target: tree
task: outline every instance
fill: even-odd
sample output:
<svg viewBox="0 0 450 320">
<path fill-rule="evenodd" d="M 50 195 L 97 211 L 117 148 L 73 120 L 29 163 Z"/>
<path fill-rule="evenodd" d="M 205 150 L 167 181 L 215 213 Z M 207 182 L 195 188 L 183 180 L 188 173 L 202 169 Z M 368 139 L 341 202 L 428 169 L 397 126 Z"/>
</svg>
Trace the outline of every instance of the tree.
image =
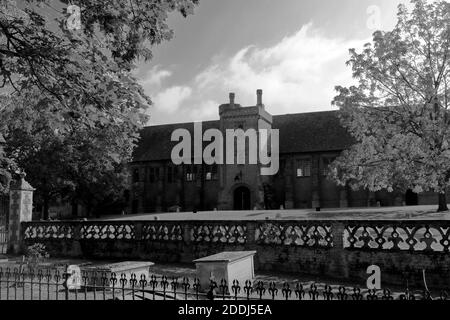
<svg viewBox="0 0 450 320">
<path fill-rule="evenodd" d="M 3 137 L 1 133 L 0 134 L 0 195 L 1 195 L 7 192 L 11 178 L 12 165 L 12 161 L 7 157 L 6 156 L 4 148 L 4 145 L 6 142 Z"/>
<path fill-rule="evenodd" d="M 62 137 L 71 134 L 75 125 L 78 131 L 101 130 L 107 127 L 124 125 L 134 133 L 145 123 L 146 108 L 152 103 L 131 73 L 137 59 L 151 59 L 151 47 L 171 38 L 173 34 L 166 22 L 169 12 L 179 11 L 185 17 L 191 13 L 198 0 L 141 1 L 137 0 L 79 0 L 75 2 L 80 11 L 81 30 L 71 30 L 68 26 L 69 19 L 73 17 L 73 12 L 65 12 L 72 1 L 24 0 L 19 7 L 12 0 L 0 0 L 0 88 L 13 99 L 30 93 L 35 94 L 32 101 L 37 112 L 43 105 L 51 122 L 45 122 Z M 0 175 L 7 177 L 4 173 L 11 165 L 11 157 L 7 158 L 4 152 L 0 152 Z M 12 103 L 1 103 L 0 111 L 8 111 Z M 0 189 L 6 189 L 6 178 L 0 178 Z M 0 131 L 8 143 L 9 137 L 7 132 Z M 35 125 L 31 122 L 23 125 L 29 129 Z M 3 118 L 0 127 L 5 128 Z"/>
<path fill-rule="evenodd" d="M 127 164 L 131 159 L 131 152 L 138 139 L 138 134 L 133 121 L 113 123 L 92 128 L 88 128 L 78 124 L 75 120 L 67 121 L 66 126 L 71 129 L 62 134 L 57 130 L 53 129 L 53 124 L 56 120 L 51 103 L 45 105 L 39 97 L 39 92 L 32 93 L 28 92 L 25 96 L 14 98 L 9 107 L 4 109 L 0 114 L 5 121 L 3 130 L 8 133 L 8 144 L 5 148 L 18 166 L 27 173 L 27 179 L 36 189 L 36 201 L 44 207 L 44 218 L 48 218 L 49 203 L 56 198 L 61 198 L 76 202 L 81 202 L 91 211 L 106 198 L 120 198 L 120 194 L 126 186 L 127 180 Z M 122 118 L 140 116 L 130 113 L 116 115 Z M 40 104 L 34 104 L 35 98 L 39 98 Z"/>
<path fill-rule="evenodd" d="M 14 161 L 27 171 L 27 178 L 47 197 L 57 194 L 86 194 L 96 187 L 103 191 L 118 186 L 117 179 L 123 177 L 124 163 L 129 160 L 140 128 L 147 122 L 147 108 L 152 102 L 132 75 L 135 61 L 151 59 L 151 47 L 174 36 L 166 22 L 169 13 L 178 11 L 184 16 L 191 14 L 198 0 L 141 1 L 137 0 L 79 0 L 75 2 L 80 11 L 81 30 L 68 29 L 68 19 L 73 18 L 73 11 L 65 12 L 72 1 L 24 0 L 21 6 L 16 6 L 13 0 L 0 0 L 0 87 L 5 93 L 0 101 L 0 130 L 7 143 L 6 152 L 0 151 L 0 174 L 8 178 Z M 7 187 L 6 179 L 0 178 L 0 189 Z"/>
<path fill-rule="evenodd" d="M 74 117 L 81 108 L 91 105 L 102 110 L 109 108 L 117 102 L 113 91 L 129 84 L 127 101 L 136 103 L 148 99 L 128 72 L 134 67 L 133 63 L 138 59 L 142 58 L 147 60 L 151 58 L 151 46 L 172 38 L 172 33 L 166 23 L 168 13 L 177 10 L 185 16 L 193 12 L 193 7 L 199 0 L 180 0 L 152 1 L 124 0 L 111 1 L 107 0 L 78 0 L 77 5 L 80 9 L 80 22 L 81 30 L 70 30 L 67 24 L 71 15 L 64 13 L 62 4 L 72 2 L 63 0 L 59 3 L 60 7 L 55 9 L 48 0 L 25 0 L 25 8 L 19 9 L 11 0 L 1 0 L 0 15 L 0 83 L 2 87 L 9 85 L 16 92 L 36 86 L 47 96 L 51 96 L 59 102 L 58 111 L 65 117 Z"/>
<path fill-rule="evenodd" d="M 355 139 L 356 143 L 348 150 L 343 153 L 332 166 L 330 176 L 342 185 L 348 184 L 354 188 L 366 188 L 372 191 L 386 189 L 392 192 L 396 187 L 403 190 L 410 189 L 416 192 L 433 191 L 439 193 L 439 212 L 448 210 L 445 194 L 450 182 L 450 104 L 450 4 L 444 1 L 429 3 L 423 0 L 412 0 L 413 9 L 409 11 L 405 5 L 398 6 L 398 21 L 394 29 L 388 32 L 376 31 L 373 36 L 373 43 L 366 44 L 362 52 L 358 54 L 354 48 L 350 50 L 351 59 L 347 62 L 352 68 L 353 77 L 358 81 L 358 85 L 347 88 L 339 86 L 335 88 L 339 94 L 332 103 L 340 107 L 341 121 Z"/>
</svg>

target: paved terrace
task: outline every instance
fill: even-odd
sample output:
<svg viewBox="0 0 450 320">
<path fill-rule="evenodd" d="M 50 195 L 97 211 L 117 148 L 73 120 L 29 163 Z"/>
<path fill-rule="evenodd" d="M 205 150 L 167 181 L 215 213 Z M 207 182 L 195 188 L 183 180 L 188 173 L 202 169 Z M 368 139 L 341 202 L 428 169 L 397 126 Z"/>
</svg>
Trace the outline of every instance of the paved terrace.
<svg viewBox="0 0 450 320">
<path fill-rule="evenodd" d="M 159 213 L 132 215 L 102 217 L 101 220 L 128 221 L 133 220 L 145 221 L 157 219 L 163 221 L 196 221 L 215 220 L 219 221 L 228 220 L 238 220 L 255 221 L 268 219 L 285 220 L 401 220 L 450 220 L 450 212 L 436 213 L 437 205 L 431 206 L 390 207 L 370 208 L 330 209 L 324 209 L 318 213 L 314 209 L 291 210 L 268 210 L 240 211 L 221 211 L 201 212 L 195 213 L 191 212 L 169 213 Z"/>
</svg>

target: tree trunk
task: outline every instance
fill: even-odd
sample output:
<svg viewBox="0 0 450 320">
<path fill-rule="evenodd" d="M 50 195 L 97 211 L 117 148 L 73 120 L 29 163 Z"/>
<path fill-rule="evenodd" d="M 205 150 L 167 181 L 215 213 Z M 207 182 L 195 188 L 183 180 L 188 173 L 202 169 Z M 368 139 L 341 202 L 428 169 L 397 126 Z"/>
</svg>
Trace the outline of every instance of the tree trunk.
<svg viewBox="0 0 450 320">
<path fill-rule="evenodd" d="M 440 193 L 439 196 L 439 205 L 438 212 L 450 211 L 449 210 L 447 204 L 446 193 Z"/>
</svg>

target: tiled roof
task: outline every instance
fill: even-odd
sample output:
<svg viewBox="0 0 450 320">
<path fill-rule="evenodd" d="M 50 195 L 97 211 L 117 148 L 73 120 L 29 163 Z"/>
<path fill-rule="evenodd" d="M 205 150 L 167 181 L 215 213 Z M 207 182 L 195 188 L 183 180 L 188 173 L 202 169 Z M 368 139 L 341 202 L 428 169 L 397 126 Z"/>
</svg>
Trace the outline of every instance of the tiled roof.
<svg viewBox="0 0 450 320">
<path fill-rule="evenodd" d="M 280 129 L 280 154 L 291 153 L 313 152 L 324 151 L 338 151 L 343 150 L 352 145 L 353 141 L 349 133 L 341 125 L 338 116 L 338 111 L 329 111 L 325 112 L 304 113 L 294 114 L 290 114 L 274 116 L 273 121 L 273 129 Z"/>
<path fill-rule="evenodd" d="M 273 116 L 273 128 L 280 130 L 280 154 L 295 153 L 303 153 L 323 151 L 339 151 L 348 148 L 352 143 L 352 139 L 345 129 L 340 125 L 337 113 L 337 111 L 291 114 Z M 189 130 L 193 136 L 194 123 L 185 123 L 181 124 L 174 124 L 145 127 L 141 133 L 141 139 L 134 153 L 133 158 L 135 162 L 166 160 L 170 159 L 172 149 L 177 142 L 171 142 L 171 134 L 176 129 L 183 128 Z M 214 128 L 219 129 L 220 121 L 207 121 L 202 123 L 203 130 Z"/>
</svg>

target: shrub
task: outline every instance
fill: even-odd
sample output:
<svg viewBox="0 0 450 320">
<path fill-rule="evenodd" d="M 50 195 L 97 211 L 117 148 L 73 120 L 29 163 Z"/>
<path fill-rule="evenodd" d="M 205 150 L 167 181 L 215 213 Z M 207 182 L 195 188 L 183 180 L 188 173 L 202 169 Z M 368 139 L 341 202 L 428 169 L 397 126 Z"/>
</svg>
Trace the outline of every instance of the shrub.
<svg viewBox="0 0 450 320">
<path fill-rule="evenodd" d="M 33 268 L 37 267 L 40 263 L 46 259 L 48 259 L 50 256 L 47 251 L 45 245 L 44 245 L 40 243 L 37 243 L 33 245 L 28 247 L 26 251 L 26 263 L 28 267 Z"/>
</svg>

